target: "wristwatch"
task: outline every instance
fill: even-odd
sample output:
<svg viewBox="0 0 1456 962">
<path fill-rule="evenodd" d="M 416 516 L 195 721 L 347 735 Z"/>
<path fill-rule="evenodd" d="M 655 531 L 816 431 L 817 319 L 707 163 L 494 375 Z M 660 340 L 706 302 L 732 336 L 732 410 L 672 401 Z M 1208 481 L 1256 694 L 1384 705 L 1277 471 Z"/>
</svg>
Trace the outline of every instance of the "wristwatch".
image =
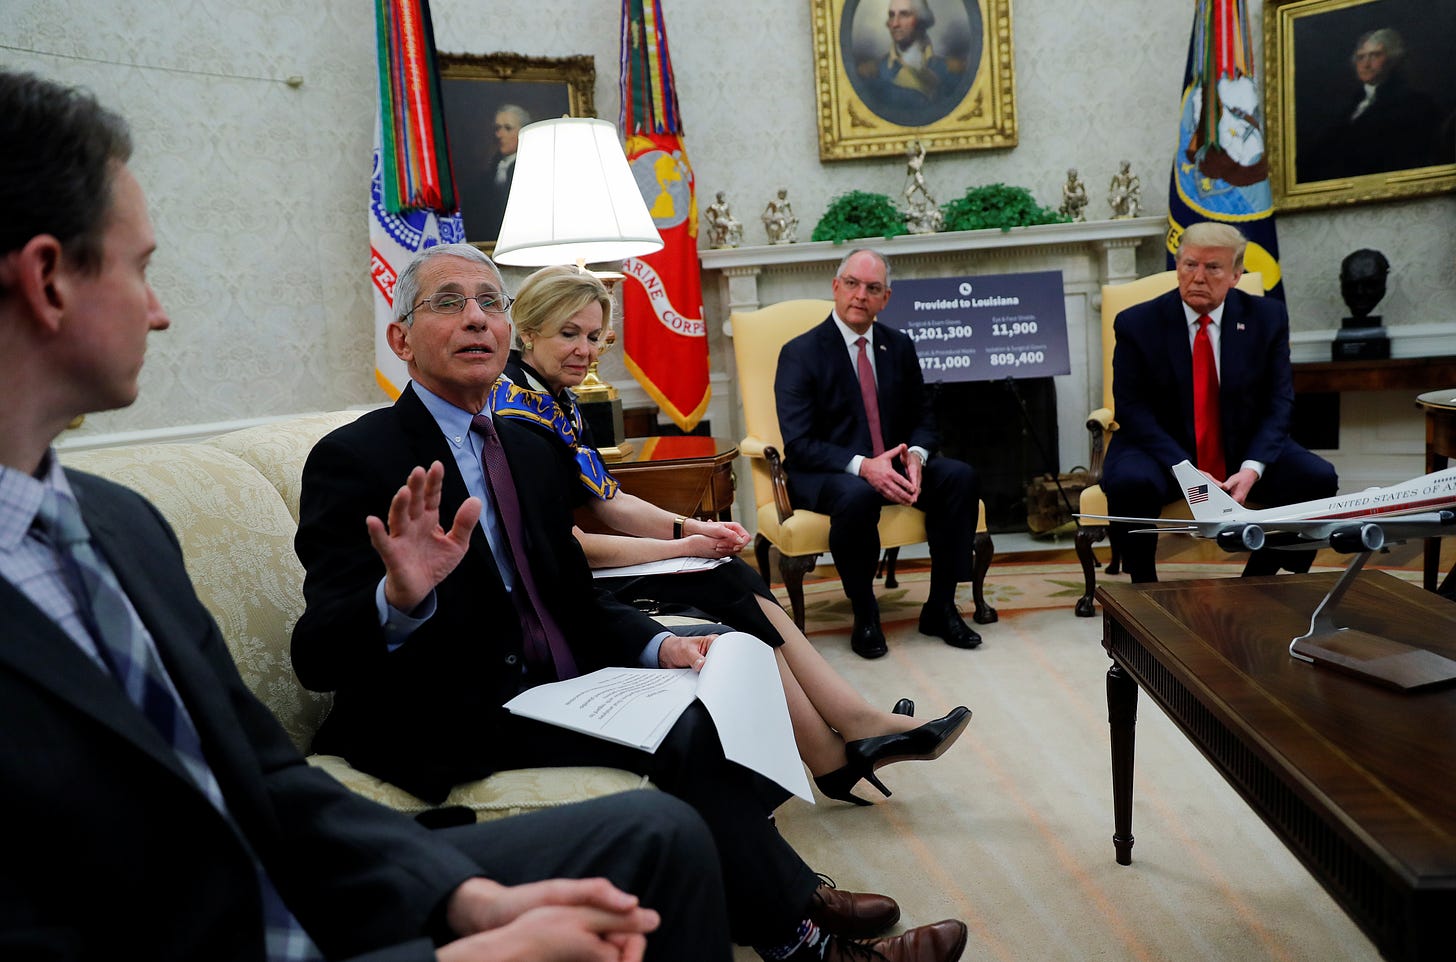
<svg viewBox="0 0 1456 962">
<path fill-rule="evenodd" d="M 684 526 L 688 519 L 686 516 L 675 516 L 673 526 L 673 540 L 682 539 Z"/>
</svg>

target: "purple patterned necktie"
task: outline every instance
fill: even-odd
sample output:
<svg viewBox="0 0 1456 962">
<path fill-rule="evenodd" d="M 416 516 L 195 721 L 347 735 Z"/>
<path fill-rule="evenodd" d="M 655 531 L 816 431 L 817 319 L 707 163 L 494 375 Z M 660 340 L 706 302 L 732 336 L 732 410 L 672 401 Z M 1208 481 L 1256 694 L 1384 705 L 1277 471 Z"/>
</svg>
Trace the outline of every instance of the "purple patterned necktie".
<svg viewBox="0 0 1456 962">
<path fill-rule="evenodd" d="M 482 435 L 482 462 L 496 513 L 504 529 L 516 575 L 515 590 L 510 591 L 523 631 L 527 661 L 534 667 L 546 670 L 557 680 L 574 678 L 579 672 L 561 629 L 542 601 L 536 586 L 525 550 L 525 535 L 520 504 L 505 454 L 490 415 L 481 414 L 473 417 L 472 428 Z"/>
</svg>

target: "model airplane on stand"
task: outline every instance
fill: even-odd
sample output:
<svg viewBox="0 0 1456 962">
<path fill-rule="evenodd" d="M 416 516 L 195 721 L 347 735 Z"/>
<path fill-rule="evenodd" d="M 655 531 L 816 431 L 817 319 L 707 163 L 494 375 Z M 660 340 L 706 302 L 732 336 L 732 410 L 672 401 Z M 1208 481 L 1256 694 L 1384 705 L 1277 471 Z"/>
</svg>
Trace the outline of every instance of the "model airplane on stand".
<svg viewBox="0 0 1456 962">
<path fill-rule="evenodd" d="M 1269 546 L 1277 550 L 1304 550 L 1325 547 L 1353 556 L 1344 573 L 1314 611 L 1308 633 L 1291 640 L 1290 655 L 1302 661 L 1326 665 L 1406 692 L 1456 682 L 1456 663 L 1432 652 L 1335 623 L 1335 609 L 1372 552 L 1406 539 L 1456 535 L 1456 468 L 1450 468 L 1387 487 L 1373 487 L 1360 492 L 1266 509 L 1249 509 L 1237 503 L 1214 481 L 1186 460 L 1172 467 L 1193 516 L 1192 520 L 1094 515 L 1079 515 L 1096 520 L 1149 525 L 1133 532 L 1176 533 L 1211 539 L 1228 552 L 1254 551 L 1264 547 L 1270 533 L 1290 538 L 1288 543 Z"/>
<path fill-rule="evenodd" d="M 1253 551 L 1263 548 L 1268 534 L 1295 534 L 1296 541 L 1271 547 L 1294 550 L 1327 547 L 1347 555 L 1378 550 L 1387 545 L 1412 538 L 1456 535 L 1456 468 L 1450 468 L 1387 487 L 1374 487 L 1355 493 L 1265 509 L 1249 509 L 1239 504 L 1205 474 L 1185 460 L 1172 467 L 1193 516 L 1192 520 L 1088 515 L 1079 517 L 1149 526 L 1135 531 L 1184 534 L 1215 540 L 1220 547 L 1229 552 Z"/>
</svg>

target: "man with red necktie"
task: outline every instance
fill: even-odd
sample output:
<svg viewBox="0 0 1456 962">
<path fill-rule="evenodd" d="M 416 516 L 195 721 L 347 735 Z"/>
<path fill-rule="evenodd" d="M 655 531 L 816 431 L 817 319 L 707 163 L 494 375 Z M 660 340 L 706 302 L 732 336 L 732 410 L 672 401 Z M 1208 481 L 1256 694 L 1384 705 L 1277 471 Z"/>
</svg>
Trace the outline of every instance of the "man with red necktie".
<svg viewBox="0 0 1456 962">
<path fill-rule="evenodd" d="M 1166 504 L 1182 497 L 1170 467 L 1187 458 L 1237 501 L 1274 506 L 1335 495 L 1339 483 L 1333 466 L 1288 437 L 1293 398 L 1288 313 L 1276 299 L 1251 296 L 1234 288 L 1242 274 L 1246 238 L 1232 225 L 1204 222 L 1190 226 L 1182 236 L 1176 257 L 1178 289 L 1123 311 L 1114 321 L 1113 392 L 1118 429 L 1113 435 L 1101 477 L 1110 515 L 1155 518 Z M 1135 525 L 1113 523 L 1126 569 L 1133 582 L 1155 581 L 1156 534 L 1127 534 Z M 1270 546 L 1252 554 L 1243 575 L 1270 575 L 1281 569 L 1307 571 L 1316 552 L 1283 550 Z"/>
</svg>

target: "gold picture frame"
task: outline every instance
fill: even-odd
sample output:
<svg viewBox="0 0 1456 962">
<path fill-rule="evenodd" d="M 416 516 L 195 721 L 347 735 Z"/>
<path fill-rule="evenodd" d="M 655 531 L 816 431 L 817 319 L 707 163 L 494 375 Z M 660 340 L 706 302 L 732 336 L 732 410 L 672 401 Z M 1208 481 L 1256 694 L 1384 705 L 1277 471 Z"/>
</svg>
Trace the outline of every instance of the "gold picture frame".
<svg viewBox="0 0 1456 962">
<path fill-rule="evenodd" d="M 1270 178 L 1276 210 L 1310 209 L 1423 196 L 1456 190 L 1456 62 L 1450 55 L 1456 48 L 1456 5 L 1410 0 L 1269 0 L 1265 7 L 1265 96 Z M 1367 98 L 1360 71 L 1373 82 L 1374 95 Z M 1364 50 L 1363 65 L 1356 62 L 1357 46 Z M 1396 32 L 1391 34 L 1369 35 L 1384 28 Z M 1404 53 L 1393 56 L 1387 45 Z"/>
<path fill-rule="evenodd" d="M 524 110 L 528 122 L 562 116 L 594 117 L 595 58 L 585 55 L 556 58 L 532 57 L 509 53 L 482 55 L 441 53 L 439 57 L 443 107 L 450 146 L 452 169 L 461 204 L 462 217 L 469 242 L 489 252 L 493 250 L 513 171 L 511 164 L 501 179 L 496 176 L 502 149 L 494 127 L 498 112 L 509 105 Z"/>
<path fill-rule="evenodd" d="M 936 21 L 921 33 L 929 42 L 929 54 L 924 63 L 909 67 L 895 56 L 888 15 L 890 0 L 812 0 L 812 8 L 820 156 L 823 161 L 903 154 L 909 142 L 918 140 L 927 152 L 1004 148 L 1017 145 L 1012 36 L 1011 0 L 935 0 L 930 9 Z"/>
</svg>

